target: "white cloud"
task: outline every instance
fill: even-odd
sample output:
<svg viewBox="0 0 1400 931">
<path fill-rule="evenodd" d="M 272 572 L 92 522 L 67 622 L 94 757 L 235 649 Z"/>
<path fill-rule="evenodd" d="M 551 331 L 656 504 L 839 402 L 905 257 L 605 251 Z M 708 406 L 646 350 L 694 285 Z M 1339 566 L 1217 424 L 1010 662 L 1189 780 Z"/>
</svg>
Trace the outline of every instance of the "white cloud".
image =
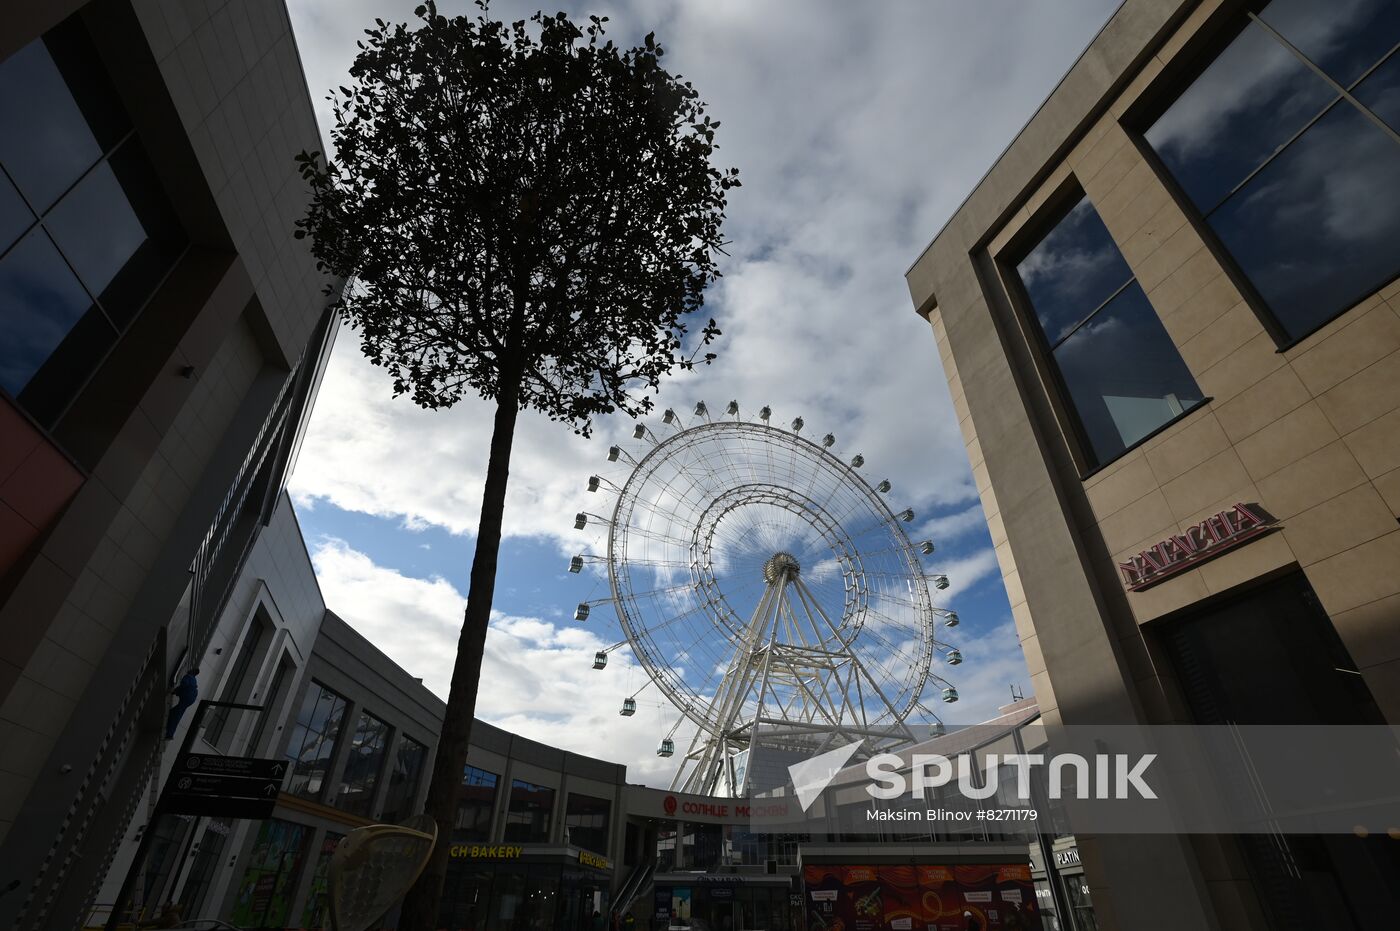
<svg viewBox="0 0 1400 931">
<path fill-rule="evenodd" d="M 997 624 L 986 626 L 978 636 L 958 640 L 957 645 L 965 660 L 961 665 L 951 668 L 936 662 L 935 671 L 951 680 L 959 692 L 959 702 L 946 704 L 936 700 L 936 692 L 930 691 L 931 703 L 944 721 L 951 724 L 970 724 L 979 723 L 995 715 L 996 709 L 1011 702 L 1011 688 L 1014 684 L 1025 697 L 1033 697 L 1027 670 L 1014 626 L 1009 618 L 1002 618 Z"/>
<path fill-rule="evenodd" d="M 593 653 L 609 644 L 599 639 L 594 626 L 494 614 L 483 659 L 477 716 L 517 734 L 584 755 L 627 764 L 630 780 L 656 785 L 667 785 L 678 761 L 655 756 L 656 744 L 677 720 L 676 712 L 661 703 L 653 687 L 639 695 L 637 715 L 625 718 L 618 714 L 621 700 L 645 684 L 645 675 L 627 648 L 611 652 L 606 670 L 591 669 Z M 312 559 L 328 606 L 440 697 L 446 699 L 465 596 L 444 578 L 418 579 L 379 565 L 343 541 L 329 538 L 314 542 Z M 936 690 L 930 690 L 928 702 L 949 723 L 971 723 L 988 718 L 1009 699 L 1008 683 L 1017 682 L 1026 688 L 1026 674 L 1013 627 L 1006 621 L 975 636 L 954 638 L 967 661 L 954 670 L 937 663 L 934 671 L 954 681 L 961 695 L 957 705 L 938 704 Z M 677 735 L 678 748 L 683 749 L 694 729 L 686 726 Z"/>
<path fill-rule="evenodd" d="M 665 785 L 674 769 L 677 759 L 663 760 L 653 753 L 662 734 L 677 719 L 671 708 L 660 709 L 653 689 L 640 696 L 638 714 L 627 719 L 618 714 L 622 699 L 646 681 L 627 648 L 611 652 L 606 670 L 591 669 L 594 652 L 607 646 L 591 628 L 568 621 L 556 624 L 540 619 L 495 615 L 487 636 L 476 716 L 517 734 L 584 755 L 627 764 L 630 780 Z M 312 558 L 327 605 L 443 700 L 447 696 L 465 596 L 445 579 L 417 579 L 378 564 L 340 539 L 324 539 L 314 544 Z"/>
<path fill-rule="evenodd" d="M 895 499 L 926 513 L 931 505 L 963 505 L 975 498 L 968 466 L 931 335 L 911 311 L 902 271 L 1032 111 L 1108 12 L 1115 0 L 1084 0 L 1052 4 L 883 4 L 878 6 L 802 3 L 604 4 L 619 42 L 655 28 L 668 49 L 667 62 L 696 84 L 721 126 L 719 160 L 740 167 L 745 186 L 733 192 L 727 231 L 733 256 L 710 302 L 724 331 L 717 365 L 672 379 L 661 399 L 685 411 L 699 398 L 717 407 L 736 397 L 748 412 L 771 403 L 778 423 L 803 414 L 812 432 L 835 432 L 840 450 L 865 453 L 871 471 L 895 481 Z M 356 334 L 344 333 L 335 353 L 291 487 L 303 507 L 321 498 L 348 509 L 474 533 L 490 428 L 491 406 L 471 400 L 446 413 L 421 413 L 407 401 L 390 401 L 388 380 L 358 358 Z M 630 422 L 605 423 L 591 445 L 560 426 L 526 415 L 516 435 L 506 533 L 563 533 L 582 499 L 577 491 L 612 442 L 630 435 Z M 357 36 L 375 15 L 408 19 L 412 5 L 388 11 L 370 0 L 292 0 L 290 7 L 314 99 L 345 80 Z M 495 3 L 494 14 L 507 19 L 528 15 L 533 5 Z M 328 109 L 318 101 L 323 129 L 330 126 Z M 445 13 L 468 6 L 444 2 Z"/>
</svg>

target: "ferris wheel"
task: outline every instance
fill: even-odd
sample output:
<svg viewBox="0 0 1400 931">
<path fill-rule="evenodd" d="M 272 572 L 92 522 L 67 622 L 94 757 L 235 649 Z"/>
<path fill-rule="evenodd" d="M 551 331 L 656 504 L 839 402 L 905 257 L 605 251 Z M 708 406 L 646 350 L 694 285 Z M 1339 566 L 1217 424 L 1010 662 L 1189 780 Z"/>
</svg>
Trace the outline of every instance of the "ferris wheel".
<svg viewBox="0 0 1400 931">
<path fill-rule="evenodd" d="M 575 529 L 597 529 L 601 551 L 573 556 L 569 571 L 580 573 L 590 561 L 606 569 L 606 595 L 579 603 L 574 618 L 585 622 L 597 607 L 612 604 L 624 638 L 594 654 L 593 668 L 606 669 L 609 653 L 630 647 L 648 682 L 623 700 L 621 715 L 633 716 L 639 694 L 653 684 L 677 712 L 676 721 L 662 736 L 657 755 L 672 756 L 683 724 L 694 731 L 671 786 L 674 791 L 747 795 L 759 749 L 809 753 L 859 740 L 872 751 L 914 740 L 910 723 L 942 724 L 922 702 L 934 688 L 945 703 L 957 701 L 957 689 L 934 668 L 961 664 L 961 651 L 937 638 L 935 629 L 957 627 L 958 615 L 935 606 L 930 591 L 949 588 L 946 575 L 925 573 L 920 557 L 934 553 L 931 541 L 912 543 L 904 528 L 916 516 L 910 508 L 896 512 L 885 502 L 892 483 L 869 484 L 861 475 L 864 457 L 838 458 L 833 434 L 809 440 L 800 416 L 787 429 L 773 425 L 768 406 L 747 420 L 733 401 L 715 418 L 701 401 L 687 424 L 669 408 L 656 431 L 639 422 L 633 430 L 634 447 L 611 446 L 607 457 L 616 473 L 589 477 L 587 490 L 612 498 L 611 506 L 576 514 Z"/>
</svg>

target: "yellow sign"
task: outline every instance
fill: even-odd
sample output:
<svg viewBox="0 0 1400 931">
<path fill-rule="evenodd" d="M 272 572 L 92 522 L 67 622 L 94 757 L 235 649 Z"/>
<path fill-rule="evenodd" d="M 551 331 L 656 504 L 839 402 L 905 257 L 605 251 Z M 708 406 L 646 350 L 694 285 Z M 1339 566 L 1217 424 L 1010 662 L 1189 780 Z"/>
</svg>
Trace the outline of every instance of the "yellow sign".
<svg viewBox="0 0 1400 931">
<path fill-rule="evenodd" d="M 452 858 L 495 859 L 519 859 L 523 851 L 523 846 L 515 845 L 478 845 L 456 844 L 451 846 L 449 853 Z"/>
<path fill-rule="evenodd" d="M 583 865 L 606 870 L 610 868 L 610 863 L 605 857 L 586 851 L 580 850 L 578 856 L 579 862 Z"/>
</svg>

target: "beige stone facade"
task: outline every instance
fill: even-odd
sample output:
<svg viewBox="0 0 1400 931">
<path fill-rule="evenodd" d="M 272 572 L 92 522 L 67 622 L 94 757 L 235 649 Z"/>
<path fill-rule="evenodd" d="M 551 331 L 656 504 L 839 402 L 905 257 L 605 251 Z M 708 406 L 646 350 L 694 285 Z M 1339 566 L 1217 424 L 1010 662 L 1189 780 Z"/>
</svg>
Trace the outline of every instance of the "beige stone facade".
<svg viewBox="0 0 1400 931">
<path fill-rule="evenodd" d="M 1388 722 L 1400 724 L 1400 282 L 1392 282 L 1295 344 L 1281 346 L 1190 208 L 1170 186 L 1125 118 L 1145 95 L 1166 93 L 1183 61 L 1245 6 L 1220 0 L 1128 0 L 907 274 L 914 306 L 931 327 L 952 396 L 1040 707 L 1049 721 L 1174 723 L 1190 720 L 1154 632 L 1197 607 L 1301 569 Z M 1104 223 L 1208 401 L 1096 470 L 1082 456 L 1035 329 L 1008 284 L 1007 256 L 1030 236 L 1044 233 L 1047 213 L 1067 189 L 1082 190 Z M 1227 842 L 1193 837 L 1180 854 L 1181 882 L 1171 893 L 1198 902 L 1197 918 L 1169 925 L 1133 901 L 1138 891 L 1097 847 L 1124 848 L 1122 838 L 1080 839 L 1097 909 L 1105 927 L 1266 927 L 1253 892 Z M 1259 503 L 1281 528 L 1143 591 L 1130 591 L 1117 564 L 1239 502 Z"/>
</svg>

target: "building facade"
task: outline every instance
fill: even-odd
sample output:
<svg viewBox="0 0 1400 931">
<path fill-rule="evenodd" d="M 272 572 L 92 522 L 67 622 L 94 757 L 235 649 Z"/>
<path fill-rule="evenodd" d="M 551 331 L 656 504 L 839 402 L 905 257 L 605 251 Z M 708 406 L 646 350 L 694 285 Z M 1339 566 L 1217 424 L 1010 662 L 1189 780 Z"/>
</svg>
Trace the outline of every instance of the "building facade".
<svg viewBox="0 0 1400 931">
<path fill-rule="evenodd" d="M 1047 721 L 1067 723 L 1400 724 L 1400 211 L 1400 7 L 1390 1 L 1127 0 L 907 273 L 913 304 L 933 329 L 1039 703 Z M 1352 837 L 1080 836 L 1075 850 L 1104 928 L 1366 928 L 1388 926 L 1397 914 L 1400 843 L 1379 829 Z"/>
<path fill-rule="evenodd" d="M 285 8 L 279 0 L 226 4 L 154 0 L 19 0 L 0 12 L 0 486 L 0 842 L 0 927 L 65 927 L 79 923 L 159 761 L 168 689 L 208 646 L 234 577 L 273 509 L 331 333 L 324 279 L 292 228 L 306 197 L 292 157 L 320 142 Z"/>
</svg>

